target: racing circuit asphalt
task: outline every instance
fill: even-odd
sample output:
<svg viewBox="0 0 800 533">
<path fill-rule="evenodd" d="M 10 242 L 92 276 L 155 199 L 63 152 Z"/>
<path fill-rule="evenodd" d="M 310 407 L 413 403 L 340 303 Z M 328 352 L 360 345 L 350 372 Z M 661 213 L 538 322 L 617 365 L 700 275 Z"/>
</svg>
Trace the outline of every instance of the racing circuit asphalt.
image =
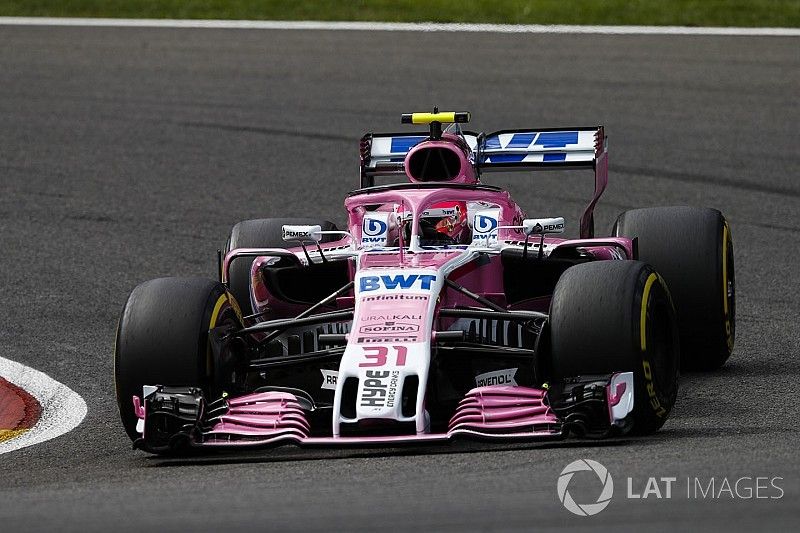
<svg viewBox="0 0 800 533">
<path fill-rule="evenodd" d="M 84 396 L 89 413 L 81 427 L 55 440 L 0 456 L 0 531 L 172 530 L 528 530 L 538 527 L 612 527 L 626 529 L 794 529 L 800 522 L 798 312 L 797 240 L 800 235 L 800 157 L 798 153 L 800 58 L 798 38 L 756 37 L 443 34 L 372 32 L 0 27 L 0 325 L 0 355 L 42 370 Z M 214 275 L 217 252 L 233 223 L 245 218 L 300 215 L 343 221 L 342 198 L 357 184 L 358 140 L 364 131 L 400 131 L 399 114 L 433 107 L 472 111 L 474 129 L 605 124 L 610 142 L 610 186 L 596 213 L 599 229 L 607 231 L 618 211 L 639 206 L 682 204 L 718 207 L 728 216 L 735 239 L 738 319 L 736 351 L 726 367 L 715 374 L 685 374 L 673 417 L 655 437 L 608 443 L 491 446 L 462 443 L 443 448 L 332 451 L 283 448 L 274 452 L 174 461 L 132 451 L 118 421 L 112 379 L 112 349 L 117 316 L 129 291 L 141 281 L 164 275 Z M 530 215 L 567 217 L 573 228 L 590 188 L 590 175 L 549 173 L 540 175 L 489 176 L 485 182 L 507 184 Z M 556 495 L 556 478 L 569 461 L 591 458 L 607 466 L 617 487 L 611 505 L 596 517 L 580 518 L 565 511 Z M 782 499 L 687 499 L 686 477 L 734 481 L 741 477 L 781 477 Z M 672 499 L 626 499 L 626 477 L 640 494 L 649 476 L 678 478 Z"/>
</svg>

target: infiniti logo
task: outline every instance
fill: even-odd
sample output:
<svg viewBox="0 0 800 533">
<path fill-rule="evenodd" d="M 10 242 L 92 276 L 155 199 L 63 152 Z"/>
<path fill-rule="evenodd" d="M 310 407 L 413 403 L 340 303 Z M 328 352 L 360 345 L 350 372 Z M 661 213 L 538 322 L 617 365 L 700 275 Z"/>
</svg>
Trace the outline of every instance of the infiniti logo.
<svg viewBox="0 0 800 533">
<path fill-rule="evenodd" d="M 612 499 L 614 487 L 613 480 L 605 466 L 596 461 L 588 459 L 579 459 L 569 464 L 562 470 L 557 483 L 557 491 L 559 499 L 567 510 L 579 516 L 591 516 L 597 514 L 606 508 Z M 575 473 L 581 471 L 591 471 L 595 473 L 602 486 L 600 493 L 595 502 L 580 504 L 574 501 L 568 490 L 569 485 Z"/>
<path fill-rule="evenodd" d="M 376 236 L 385 233 L 388 227 L 387 223 L 380 220 L 369 218 L 365 218 L 363 225 L 363 231 L 365 235 L 370 236 Z"/>
</svg>

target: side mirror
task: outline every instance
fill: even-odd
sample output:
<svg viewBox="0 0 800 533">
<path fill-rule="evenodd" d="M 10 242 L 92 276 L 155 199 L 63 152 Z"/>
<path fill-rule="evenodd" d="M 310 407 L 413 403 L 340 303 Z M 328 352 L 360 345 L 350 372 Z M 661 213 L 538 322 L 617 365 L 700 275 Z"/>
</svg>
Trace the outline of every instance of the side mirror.
<svg viewBox="0 0 800 533">
<path fill-rule="evenodd" d="M 539 235 L 559 233 L 564 233 L 565 222 L 563 217 L 557 217 L 555 218 L 525 219 L 522 224 L 524 233 L 529 236 L 532 235 Z"/>
<path fill-rule="evenodd" d="M 322 240 L 322 229 L 320 225 L 282 225 L 282 237 L 284 241 L 295 241 L 308 242 L 306 241 L 319 242 Z"/>
</svg>

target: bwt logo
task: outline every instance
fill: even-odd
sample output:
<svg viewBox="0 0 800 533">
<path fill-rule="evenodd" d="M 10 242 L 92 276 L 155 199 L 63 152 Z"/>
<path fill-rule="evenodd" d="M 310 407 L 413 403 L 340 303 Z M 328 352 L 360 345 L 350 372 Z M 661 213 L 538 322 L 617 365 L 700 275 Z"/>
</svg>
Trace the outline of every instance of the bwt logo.
<svg viewBox="0 0 800 533">
<path fill-rule="evenodd" d="M 361 292 L 365 292 L 377 290 L 381 288 L 385 288 L 390 290 L 401 289 L 410 289 L 417 285 L 424 290 L 430 290 L 433 282 L 437 279 L 437 275 L 422 275 L 412 274 L 410 275 L 399 275 L 391 276 L 387 275 L 379 276 L 367 276 L 361 277 L 359 286 Z"/>
<path fill-rule="evenodd" d="M 481 215 L 476 215 L 474 219 L 474 228 L 477 233 L 490 233 L 497 228 L 498 224 L 497 219 L 489 216 Z"/>
<path fill-rule="evenodd" d="M 383 221 L 371 218 L 365 218 L 363 225 L 363 233 L 368 236 L 372 237 L 379 236 L 383 234 L 387 231 L 388 227 L 387 223 Z"/>
</svg>

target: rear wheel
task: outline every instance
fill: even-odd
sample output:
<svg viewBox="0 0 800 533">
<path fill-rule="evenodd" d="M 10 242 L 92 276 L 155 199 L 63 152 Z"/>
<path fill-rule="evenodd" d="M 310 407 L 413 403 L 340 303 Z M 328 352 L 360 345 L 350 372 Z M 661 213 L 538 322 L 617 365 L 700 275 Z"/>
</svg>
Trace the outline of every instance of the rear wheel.
<svg viewBox="0 0 800 533">
<path fill-rule="evenodd" d="M 639 259 L 653 266 L 665 279 L 670 289 L 677 313 L 680 334 L 682 365 L 684 369 L 711 370 L 722 366 L 732 353 L 735 336 L 735 284 L 733 246 L 731 232 L 725 219 L 720 212 L 714 209 L 687 207 L 657 207 L 627 211 L 619 216 L 612 231 L 614 235 L 638 239 Z"/>
<path fill-rule="evenodd" d="M 223 377 L 213 356 L 208 340 L 209 329 L 228 324 L 232 327 L 241 325 L 239 308 L 222 283 L 200 278 L 161 278 L 142 283 L 132 291 L 123 309 L 118 325 L 114 356 L 116 396 L 123 427 L 133 441 L 140 436 L 136 429 L 137 420 L 132 403 L 133 395 L 141 397 L 143 385 L 189 386 L 202 388 L 207 395 L 216 395 Z"/>
<path fill-rule="evenodd" d="M 633 431 L 640 434 L 649 434 L 659 429 L 666 421 L 677 395 L 679 364 L 679 350 L 675 315 L 667 286 L 651 266 L 638 261 L 603 261 L 577 265 L 566 270 L 557 283 L 552 299 L 549 323 L 550 373 L 553 380 L 596 374 L 610 374 L 616 372 L 634 372 L 634 390 Z"/>
<path fill-rule="evenodd" d="M 233 227 L 227 243 L 225 253 L 237 248 L 285 248 L 287 244 L 282 237 L 282 225 L 320 225 L 323 231 L 336 230 L 336 226 L 331 222 L 305 218 L 267 218 L 241 221 Z M 228 282 L 230 290 L 241 307 L 244 315 L 250 315 L 256 312 L 252 307 L 250 293 L 252 257 L 241 257 L 230 264 Z M 322 242 L 336 240 L 326 235 Z"/>
</svg>

